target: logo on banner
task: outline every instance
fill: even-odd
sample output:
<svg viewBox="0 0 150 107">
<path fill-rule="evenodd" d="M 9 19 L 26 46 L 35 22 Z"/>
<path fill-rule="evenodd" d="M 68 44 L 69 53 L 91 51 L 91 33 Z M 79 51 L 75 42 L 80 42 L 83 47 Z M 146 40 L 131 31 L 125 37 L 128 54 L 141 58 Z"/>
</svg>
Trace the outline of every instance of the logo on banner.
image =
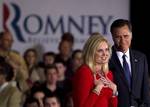
<svg viewBox="0 0 150 107">
<path fill-rule="evenodd" d="M 7 31 L 8 27 L 7 28 L 6 24 L 11 15 L 11 20 L 9 24 L 9 29 L 10 27 L 13 31 L 18 41 L 23 42 L 37 42 L 41 41 L 43 43 L 52 43 L 52 41 L 56 43 L 58 43 L 59 39 L 57 35 L 60 34 L 59 38 L 63 33 L 67 32 L 76 33 L 75 39 L 77 42 L 78 43 L 83 43 L 86 39 L 88 37 L 84 36 L 87 35 L 87 36 L 93 32 L 100 32 L 105 35 L 109 34 L 108 33 L 108 28 L 113 19 L 113 17 L 114 16 L 110 15 L 104 17 L 103 15 L 84 15 L 74 16 L 70 15 L 66 16 L 65 15 L 61 15 L 57 17 L 53 17 L 52 15 L 48 15 L 44 16 L 44 17 L 39 14 L 35 13 L 37 12 L 23 16 L 22 13 L 23 11 L 18 4 L 14 3 L 11 2 L 9 5 L 4 4 L 4 27 Z M 13 12 L 13 15 L 10 13 Z"/>
<path fill-rule="evenodd" d="M 20 26 L 18 26 L 18 23 L 20 19 L 21 15 L 20 7 L 17 5 L 13 3 L 11 3 L 11 5 L 13 9 L 15 14 L 13 19 L 12 20 L 11 24 L 10 22 L 10 27 L 13 28 L 15 34 L 17 38 L 20 42 L 25 42 L 25 38 L 24 40 L 23 35 L 21 31 Z M 8 26 L 7 28 L 6 24 L 10 15 L 10 11 L 7 5 L 5 3 L 4 5 L 4 10 L 3 8 L 4 13 L 3 11 L 4 17 L 4 29 L 7 30 L 8 30 Z"/>
</svg>

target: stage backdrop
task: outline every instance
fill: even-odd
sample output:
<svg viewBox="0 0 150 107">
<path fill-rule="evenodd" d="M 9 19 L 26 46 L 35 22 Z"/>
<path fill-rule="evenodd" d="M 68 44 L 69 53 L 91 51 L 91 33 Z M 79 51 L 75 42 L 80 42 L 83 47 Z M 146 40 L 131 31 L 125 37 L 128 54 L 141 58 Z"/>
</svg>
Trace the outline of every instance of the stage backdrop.
<svg viewBox="0 0 150 107">
<path fill-rule="evenodd" d="M 3 28 L 11 31 L 13 36 L 15 40 L 13 47 L 13 48 L 21 53 L 23 53 L 25 49 L 29 48 L 30 47 L 34 47 L 43 52 L 44 51 L 51 51 L 58 52 L 58 51 L 57 47 L 60 40 L 61 35 L 65 32 L 70 32 L 74 35 L 75 41 L 74 49 L 78 49 L 76 48 L 82 49 L 83 46 L 85 42 L 91 33 L 96 31 L 101 33 L 108 38 L 111 44 L 112 44 L 112 42 L 109 30 L 110 25 L 112 21 L 118 18 L 123 18 L 128 19 L 129 17 L 129 0 L 4 0 L 3 5 Z"/>
</svg>

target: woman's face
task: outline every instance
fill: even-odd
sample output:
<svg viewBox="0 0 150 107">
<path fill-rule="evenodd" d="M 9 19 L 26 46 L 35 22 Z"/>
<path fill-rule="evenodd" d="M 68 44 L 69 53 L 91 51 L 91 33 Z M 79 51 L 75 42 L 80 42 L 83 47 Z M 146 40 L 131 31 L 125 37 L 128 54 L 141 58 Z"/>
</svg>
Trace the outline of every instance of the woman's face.
<svg viewBox="0 0 150 107">
<path fill-rule="evenodd" d="M 79 53 L 76 53 L 73 59 L 73 63 L 75 67 L 79 67 L 82 63 L 83 62 L 82 59 L 82 52 L 77 52 Z"/>
<path fill-rule="evenodd" d="M 73 71 L 76 71 L 80 66 L 80 64 L 81 66 L 83 62 L 82 53 L 83 52 L 78 52 L 76 53 L 75 53 L 74 57 L 72 59 L 72 67 Z"/>
<path fill-rule="evenodd" d="M 103 64 L 108 63 L 108 62 L 110 55 L 108 44 L 104 41 L 105 42 L 101 42 L 98 46 L 97 48 L 94 56 L 96 64 Z"/>
<path fill-rule="evenodd" d="M 29 51 L 26 56 L 26 60 L 28 64 L 32 64 L 31 65 L 36 63 L 36 56 L 34 52 L 33 51 Z"/>
</svg>

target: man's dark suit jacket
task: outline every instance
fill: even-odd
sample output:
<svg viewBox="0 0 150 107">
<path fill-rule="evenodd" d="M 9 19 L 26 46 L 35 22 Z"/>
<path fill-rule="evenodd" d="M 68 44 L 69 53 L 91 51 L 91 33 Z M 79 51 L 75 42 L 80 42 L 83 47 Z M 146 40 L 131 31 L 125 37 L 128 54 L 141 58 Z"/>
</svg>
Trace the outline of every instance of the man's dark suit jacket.
<svg viewBox="0 0 150 107">
<path fill-rule="evenodd" d="M 136 107 L 140 107 L 143 103 L 145 105 L 141 107 L 150 107 L 150 96 L 148 90 L 149 92 L 149 88 L 148 77 L 149 79 L 148 73 L 148 69 L 147 60 L 145 55 L 137 51 L 132 50 L 128 51 L 130 52 L 131 70 L 131 76 L 132 74 L 131 83 L 131 90 L 129 87 L 123 71 L 123 69 L 121 65 L 118 57 L 116 53 L 114 47 L 112 50 L 112 57 L 111 57 L 109 65 L 110 69 L 113 73 L 115 82 L 117 86 L 118 92 L 118 107 L 130 107 L 131 105 Z"/>
</svg>

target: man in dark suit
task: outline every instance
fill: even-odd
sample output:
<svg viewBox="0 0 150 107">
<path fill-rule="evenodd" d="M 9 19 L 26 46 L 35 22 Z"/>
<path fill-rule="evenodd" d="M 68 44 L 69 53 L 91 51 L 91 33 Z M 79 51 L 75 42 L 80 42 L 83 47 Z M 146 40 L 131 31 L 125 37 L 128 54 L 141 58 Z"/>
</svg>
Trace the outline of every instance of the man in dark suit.
<svg viewBox="0 0 150 107">
<path fill-rule="evenodd" d="M 148 72 L 148 68 L 146 56 L 142 53 L 131 49 L 130 47 L 132 38 L 132 28 L 131 24 L 128 20 L 122 19 L 118 19 L 114 21 L 111 26 L 111 32 L 114 43 L 114 45 L 112 48 L 112 57 L 111 57 L 109 66 L 112 71 L 113 71 L 115 83 L 116 83 L 118 91 L 118 106 L 121 107 L 150 107 L 150 103 L 149 88 L 148 78 L 149 78 Z"/>
</svg>

